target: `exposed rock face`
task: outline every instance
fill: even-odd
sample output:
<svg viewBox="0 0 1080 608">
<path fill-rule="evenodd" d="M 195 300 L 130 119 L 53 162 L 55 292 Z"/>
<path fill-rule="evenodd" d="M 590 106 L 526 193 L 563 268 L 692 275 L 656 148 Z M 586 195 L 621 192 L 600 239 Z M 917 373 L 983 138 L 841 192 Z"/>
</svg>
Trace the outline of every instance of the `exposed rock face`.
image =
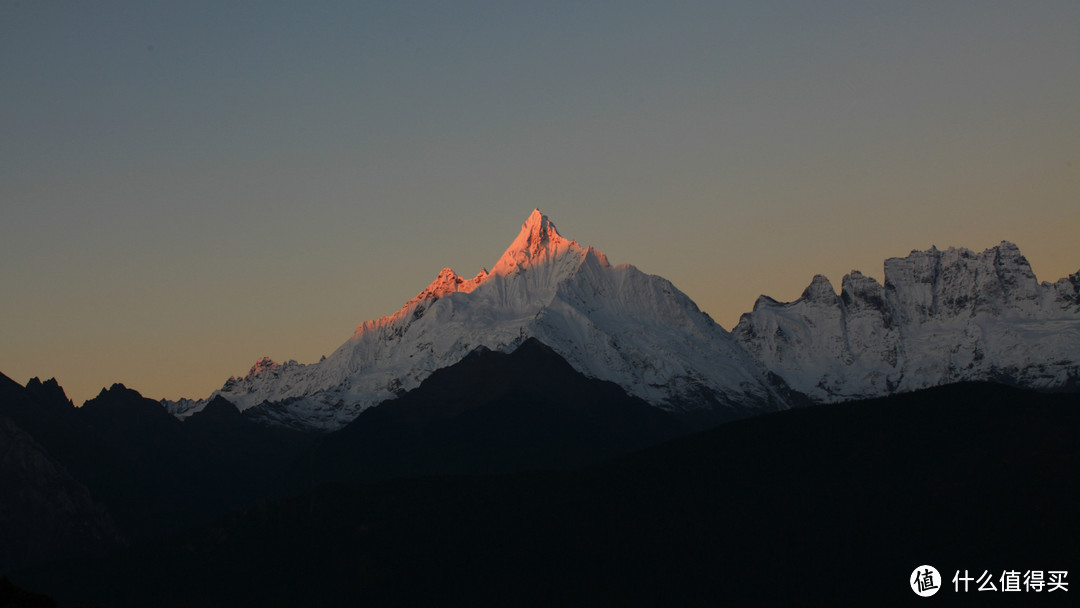
<svg viewBox="0 0 1080 608">
<path fill-rule="evenodd" d="M 917 389 L 962 380 L 997 380 L 1037 389 L 1074 387 L 1080 376 L 1080 272 L 1055 283 L 1038 283 L 1030 265 L 1013 243 L 1004 242 L 979 254 L 965 249 L 914 251 L 905 258 L 892 258 L 885 261 L 885 286 L 855 271 L 844 277 L 839 297 L 825 278 L 818 276 L 795 302 L 781 303 L 763 296 L 741 320 L 732 333 L 761 365 L 816 401 L 834 401 Z"/>
</svg>

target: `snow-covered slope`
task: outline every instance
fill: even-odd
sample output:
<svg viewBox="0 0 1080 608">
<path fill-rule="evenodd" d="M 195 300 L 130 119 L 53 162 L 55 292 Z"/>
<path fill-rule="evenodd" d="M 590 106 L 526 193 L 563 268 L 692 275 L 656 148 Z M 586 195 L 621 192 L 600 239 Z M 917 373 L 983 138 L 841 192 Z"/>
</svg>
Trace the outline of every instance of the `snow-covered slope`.
<svg viewBox="0 0 1080 608">
<path fill-rule="evenodd" d="M 513 242 L 490 271 L 465 280 L 447 267 L 431 284 L 392 315 L 361 324 L 350 339 L 324 360 L 308 365 L 259 360 L 244 378 L 233 378 L 211 396 L 221 395 L 243 410 L 259 406 L 261 417 L 290 426 L 331 430 L 345 425 L 365 408 L 413 388 L 435 370 L 454 364 L 479 346 L 508 352 L 531 336 L 548 345 L 584 375 L 615 382 L 630 393 L 667 410 L 707 406 L 774 409 L 785 405 L 759 368 L 734 339 L 669 282 L 628 265 L 612 266 L 602 253 L 562 237 L 546 216 L 534 210 Z M 200 409 L 207 401 L 165 403 L 171 412 L 182 417 Z"/>
<path fill-rule="evenodd" d="M 885 261 L 885 286 L 855 271 L 843 278 L 839 297 L 825 277 L 818 275 L 797 301 L 782 304 L 762 295 L 732 332 L 758 362 L 785 380 L 790 387 L 822 402 L 908 391 L 961 380 L 997 380 L 1042 390 L 1073 386 L 1080 380 L 1080 272 L 1053 283 L 1038 283 L 1026 259 L 1013 243 L 1004 242 L 979 254 L 966 249 L 913 251 L 906 258 L 892 258 Z"/>
</svg>

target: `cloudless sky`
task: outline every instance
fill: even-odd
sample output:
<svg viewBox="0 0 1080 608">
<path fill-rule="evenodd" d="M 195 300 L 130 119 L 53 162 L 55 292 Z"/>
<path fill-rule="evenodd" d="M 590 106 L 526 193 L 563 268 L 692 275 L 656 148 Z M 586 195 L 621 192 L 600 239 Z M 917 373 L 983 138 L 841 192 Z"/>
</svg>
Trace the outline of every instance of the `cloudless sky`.
<svg viewBox="0 0 1080 608">
<path fill-rule="evenodd" d="M 1029 1 L 678 2 L 48 2 L 0 0 L 0 371 L 18 381 L 55 376 L 78 404 L 117 381 L 155 398 L 203 397 L 264 355 L 312 363 L 344 342 L 360 322 L 392 313 L 449 265 L 466 277 L 495 262 L 535 206 L 547 213 L 563 235 L 672 281 L 729 330 L 762 292 L 782 300 L 796 299 L 815 273 L 826 274 L 838 289 L 843 274 L 856 268 L 881 280 L 883 259 L 936 245 L 983 250 L 1006 238 L 1018 244 L 1042 281 L 1080 270 L 1080 3 Z"/>
</svg>

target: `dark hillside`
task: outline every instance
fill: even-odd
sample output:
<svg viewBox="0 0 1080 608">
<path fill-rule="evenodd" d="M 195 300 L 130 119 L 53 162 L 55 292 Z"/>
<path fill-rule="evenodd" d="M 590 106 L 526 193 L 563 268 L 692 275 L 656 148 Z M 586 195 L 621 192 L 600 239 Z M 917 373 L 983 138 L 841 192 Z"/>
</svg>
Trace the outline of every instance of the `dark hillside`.
<svg viewBox="0 0 1080 608">
<path fill-rule="evenodd" d="M 1073 593 L 955 595 L 950 581 L 955 570 L 1001 574 L 1005 569 L 1078 570 L 1077 532 L 1080 411 L 1077 395 L 1045 395 L 985 384 L 962 384 L 872 401 L 800 409 L 735 422 L 585 470 L 493 476 L 402 479 L 371 484 L 330 484 L 286 500 L 265 503 L 169 541 L 139 547 L 105 561 L 14 577 L 18 585 L 71 601 L 116 605 L 271 605 L 440 604 L 620 605 L 825 604 L 842 601 L 868 605 L 968 601 L 979 606 L 1001 603 L 1053 605 L 1068 601 Z M 935 600 L 920 600 L 908 589 L 907 576 L 919 564 L 934 564 L 948 581 Z"/>
</svg>

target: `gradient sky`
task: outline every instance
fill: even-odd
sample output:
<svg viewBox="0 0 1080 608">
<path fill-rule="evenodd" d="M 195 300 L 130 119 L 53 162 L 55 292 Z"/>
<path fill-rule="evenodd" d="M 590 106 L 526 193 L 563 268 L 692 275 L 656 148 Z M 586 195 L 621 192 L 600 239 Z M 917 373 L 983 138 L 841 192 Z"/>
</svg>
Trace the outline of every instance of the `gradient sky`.
<svg viewBox="0 0 1080 608">
<path fill-rule="evenodd" d="M 883 259 L 936 245 L 986 249 L 1005 239 L 1018 243 L 1042 281 L 1080 270 L 1080 2 L 629 2 L 48 2 L 0 0 L 0 371 L 18 381 L 55 376 L 78 404 L 117 381 L 154 398 L 203 397 L 262 356 L 311 362 L 335 350 L 362 321 L 392 313 L 448 266 L 467 277 L 494 263 L 535 206 L 547 213 L 563 235 L 672 281 L 729 330 L 762 292 L 784 301 L 796 298 L 817 272 L 834 282 L 855 267 L 881 280 Z"/>
</svg>

